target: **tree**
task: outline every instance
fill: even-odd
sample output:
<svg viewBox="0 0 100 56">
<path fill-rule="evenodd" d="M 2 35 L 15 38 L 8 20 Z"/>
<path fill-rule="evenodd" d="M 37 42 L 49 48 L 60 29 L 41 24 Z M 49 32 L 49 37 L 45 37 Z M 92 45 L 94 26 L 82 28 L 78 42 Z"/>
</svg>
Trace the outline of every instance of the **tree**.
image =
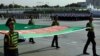
<svg viewBox="0 0 100 56">
<path fill-rule="evenodd" d="M 51 7 L 49 5 L 45 4 L 46 5 L 35 6 L 38 7 Z"/>
<path fill-rule="evenodd" d="M 42 7 L 49 7 L 49 5 L 45 4 L 46 5 L 42 5 Z"/>
<path fill-rule="evenodd" d="M 4 4 L 0 4 L 0 9 L 4 8 Z"/>
<path fill-rule="evenodd" d="M 57 8 L 61 7 L 58 5 L 54 6 L 53 7 Z"/>
<path fill-rule="evenodd" d="M 82 6 L 76 3 L 72 3 L 72 4 L 67 5 L 64 7 L 80 7 Z"/>
<path fill-rule="evenodd" d="M 23 6 L 15 4 L 14 3 L 14 8 L 23 8 Z"/>
<path fill-rule="evenodd" d="M 25 6 L 25 8 L 31 8 L 29 6 Z"/>
<path fill-rule="evenodd" d="M 7 5 L 4 6 L 5 9 L 10 7 Z"/>
<path fill-rule="evenodd" d="M 16 4 L 14 4 L 14 8 L 20 8 L 20 6 Z"/>
<path fill-rule="evenodd" d="M 9 8 L 14 8 L 14 5 L 13 4 L 9 4 Z"/>
</svg>

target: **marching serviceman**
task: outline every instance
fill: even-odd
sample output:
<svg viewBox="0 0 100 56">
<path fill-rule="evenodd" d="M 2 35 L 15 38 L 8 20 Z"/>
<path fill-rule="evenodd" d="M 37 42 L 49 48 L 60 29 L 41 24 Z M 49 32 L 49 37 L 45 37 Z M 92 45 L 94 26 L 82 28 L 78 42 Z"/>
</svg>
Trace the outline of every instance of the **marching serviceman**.
<svg viewBox="0 0 100 56">
<path fill-rule="evenodd" d="M 34 25 L 34 23 L 32 19 L 33 19 L 32 16 L 29 17 L 30 19 L 28 23 L 28 25 Z M 29 42 L 33 43 L 34 44 L 35 43 L 34 38 L 29 38 Z"/>
<path fill-rule="evenodd" d="M 54 35 L 54 37 L 52 41 L 51 47 L 53 47 L 60 48 L 58 44 L 58 35 Z M 58 16 L 54 17 L 52 24 L 52 26 L 59 26 L 59 22 L 57 20 L 58 18 L 56 17 Z M 55 45 L 54 46 L 54 44 L 55 44 Z"/>
<path fill-rule="evenodd" d="M 89 19 L 89 21 L 86 25 L 87 29 L 85 30 L 88 31 L 87 37 L 88 37 L 87 41 L 83 50 L 83 54 L 89 55 L 90 54 L 86 52 L 89 44 L 90 44 L 91 41 L 92 44 L 93 56 L 100 56 L 96 54 L 96 46 L 95 37 L 94 28 L 92 23 L 93 19 L 91 16 Z"/>
<path fill-rule="evenodd" d="M 22 39 L 19 39 L 19 33 L 14 31 L 14 26 L 15 20 L 12 19 L 14 18 L 9 18 L 6 23 L 6 25 L 9 29 L 9 31 L 6 35 L 5 33 L 4 40 L 4 56 L 18 56 L 18 48 L 17 45 L 18 47 L 18 42 L 22 42 L 26 40 Z"/>
</svg>

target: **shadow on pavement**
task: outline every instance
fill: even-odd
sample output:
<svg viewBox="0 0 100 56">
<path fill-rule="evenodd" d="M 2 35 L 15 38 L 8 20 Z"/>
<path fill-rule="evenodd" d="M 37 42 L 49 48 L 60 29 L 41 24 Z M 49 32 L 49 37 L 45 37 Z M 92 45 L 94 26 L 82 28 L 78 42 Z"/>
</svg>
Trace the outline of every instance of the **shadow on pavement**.
<svg viewBox="0 0 100 56">
<path fill-rule="evenodd" d="M 75 55 L 78 56 L 84 56 L 84 54 L 78 54 L 80 55 Z"/>
<path fill-rule="evenodd" d="M 29 52 L 20 53 L 19 55 L 32 53 L 45 51 L 57 49 L 49 46 L 47 47 L 41 48 L 36 50 L 28 51 Z"/>
</svg>

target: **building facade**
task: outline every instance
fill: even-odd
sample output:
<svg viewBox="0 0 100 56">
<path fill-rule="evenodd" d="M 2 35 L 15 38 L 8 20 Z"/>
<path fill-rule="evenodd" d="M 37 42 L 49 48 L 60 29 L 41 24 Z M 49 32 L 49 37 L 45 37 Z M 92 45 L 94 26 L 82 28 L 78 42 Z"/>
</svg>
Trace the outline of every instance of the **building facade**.
<svg viewBox="0 0 100 56">
<path fill-rule="evenodd" d="M 90 4 L 94 6 L 95 7 L 100 7 L 100 0 L 86 0 L 87 5 L 91 5 Z"/>
</svg>

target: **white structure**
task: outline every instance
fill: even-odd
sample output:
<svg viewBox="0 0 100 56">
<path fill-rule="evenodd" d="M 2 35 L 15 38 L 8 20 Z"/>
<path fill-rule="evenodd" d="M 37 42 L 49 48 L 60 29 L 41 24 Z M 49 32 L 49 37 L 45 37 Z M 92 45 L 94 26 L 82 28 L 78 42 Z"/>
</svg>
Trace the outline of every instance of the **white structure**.
<svg viewBox="0 0 100 56">
<path fill-rule="evenodd" d="M 87 9 L 92 10 L 90 9 L 94 9 L 94 6 L 90 3 L 91 4 L 87 5 Z"/>
<path fill-rule="evenodd" d="M 100 16 L 100 9 L 95 8 L 92 4 L 90 4 L 87 6 L 87 10 L 88 8 L 93 15 L 94 16 Z"/>
<path fill-rule="evenodd" d="M 87 5 L 91 4 L 95 7 L 96 7 L 100 6 L 100 0 L 86 0 Z"/>
</svg>

